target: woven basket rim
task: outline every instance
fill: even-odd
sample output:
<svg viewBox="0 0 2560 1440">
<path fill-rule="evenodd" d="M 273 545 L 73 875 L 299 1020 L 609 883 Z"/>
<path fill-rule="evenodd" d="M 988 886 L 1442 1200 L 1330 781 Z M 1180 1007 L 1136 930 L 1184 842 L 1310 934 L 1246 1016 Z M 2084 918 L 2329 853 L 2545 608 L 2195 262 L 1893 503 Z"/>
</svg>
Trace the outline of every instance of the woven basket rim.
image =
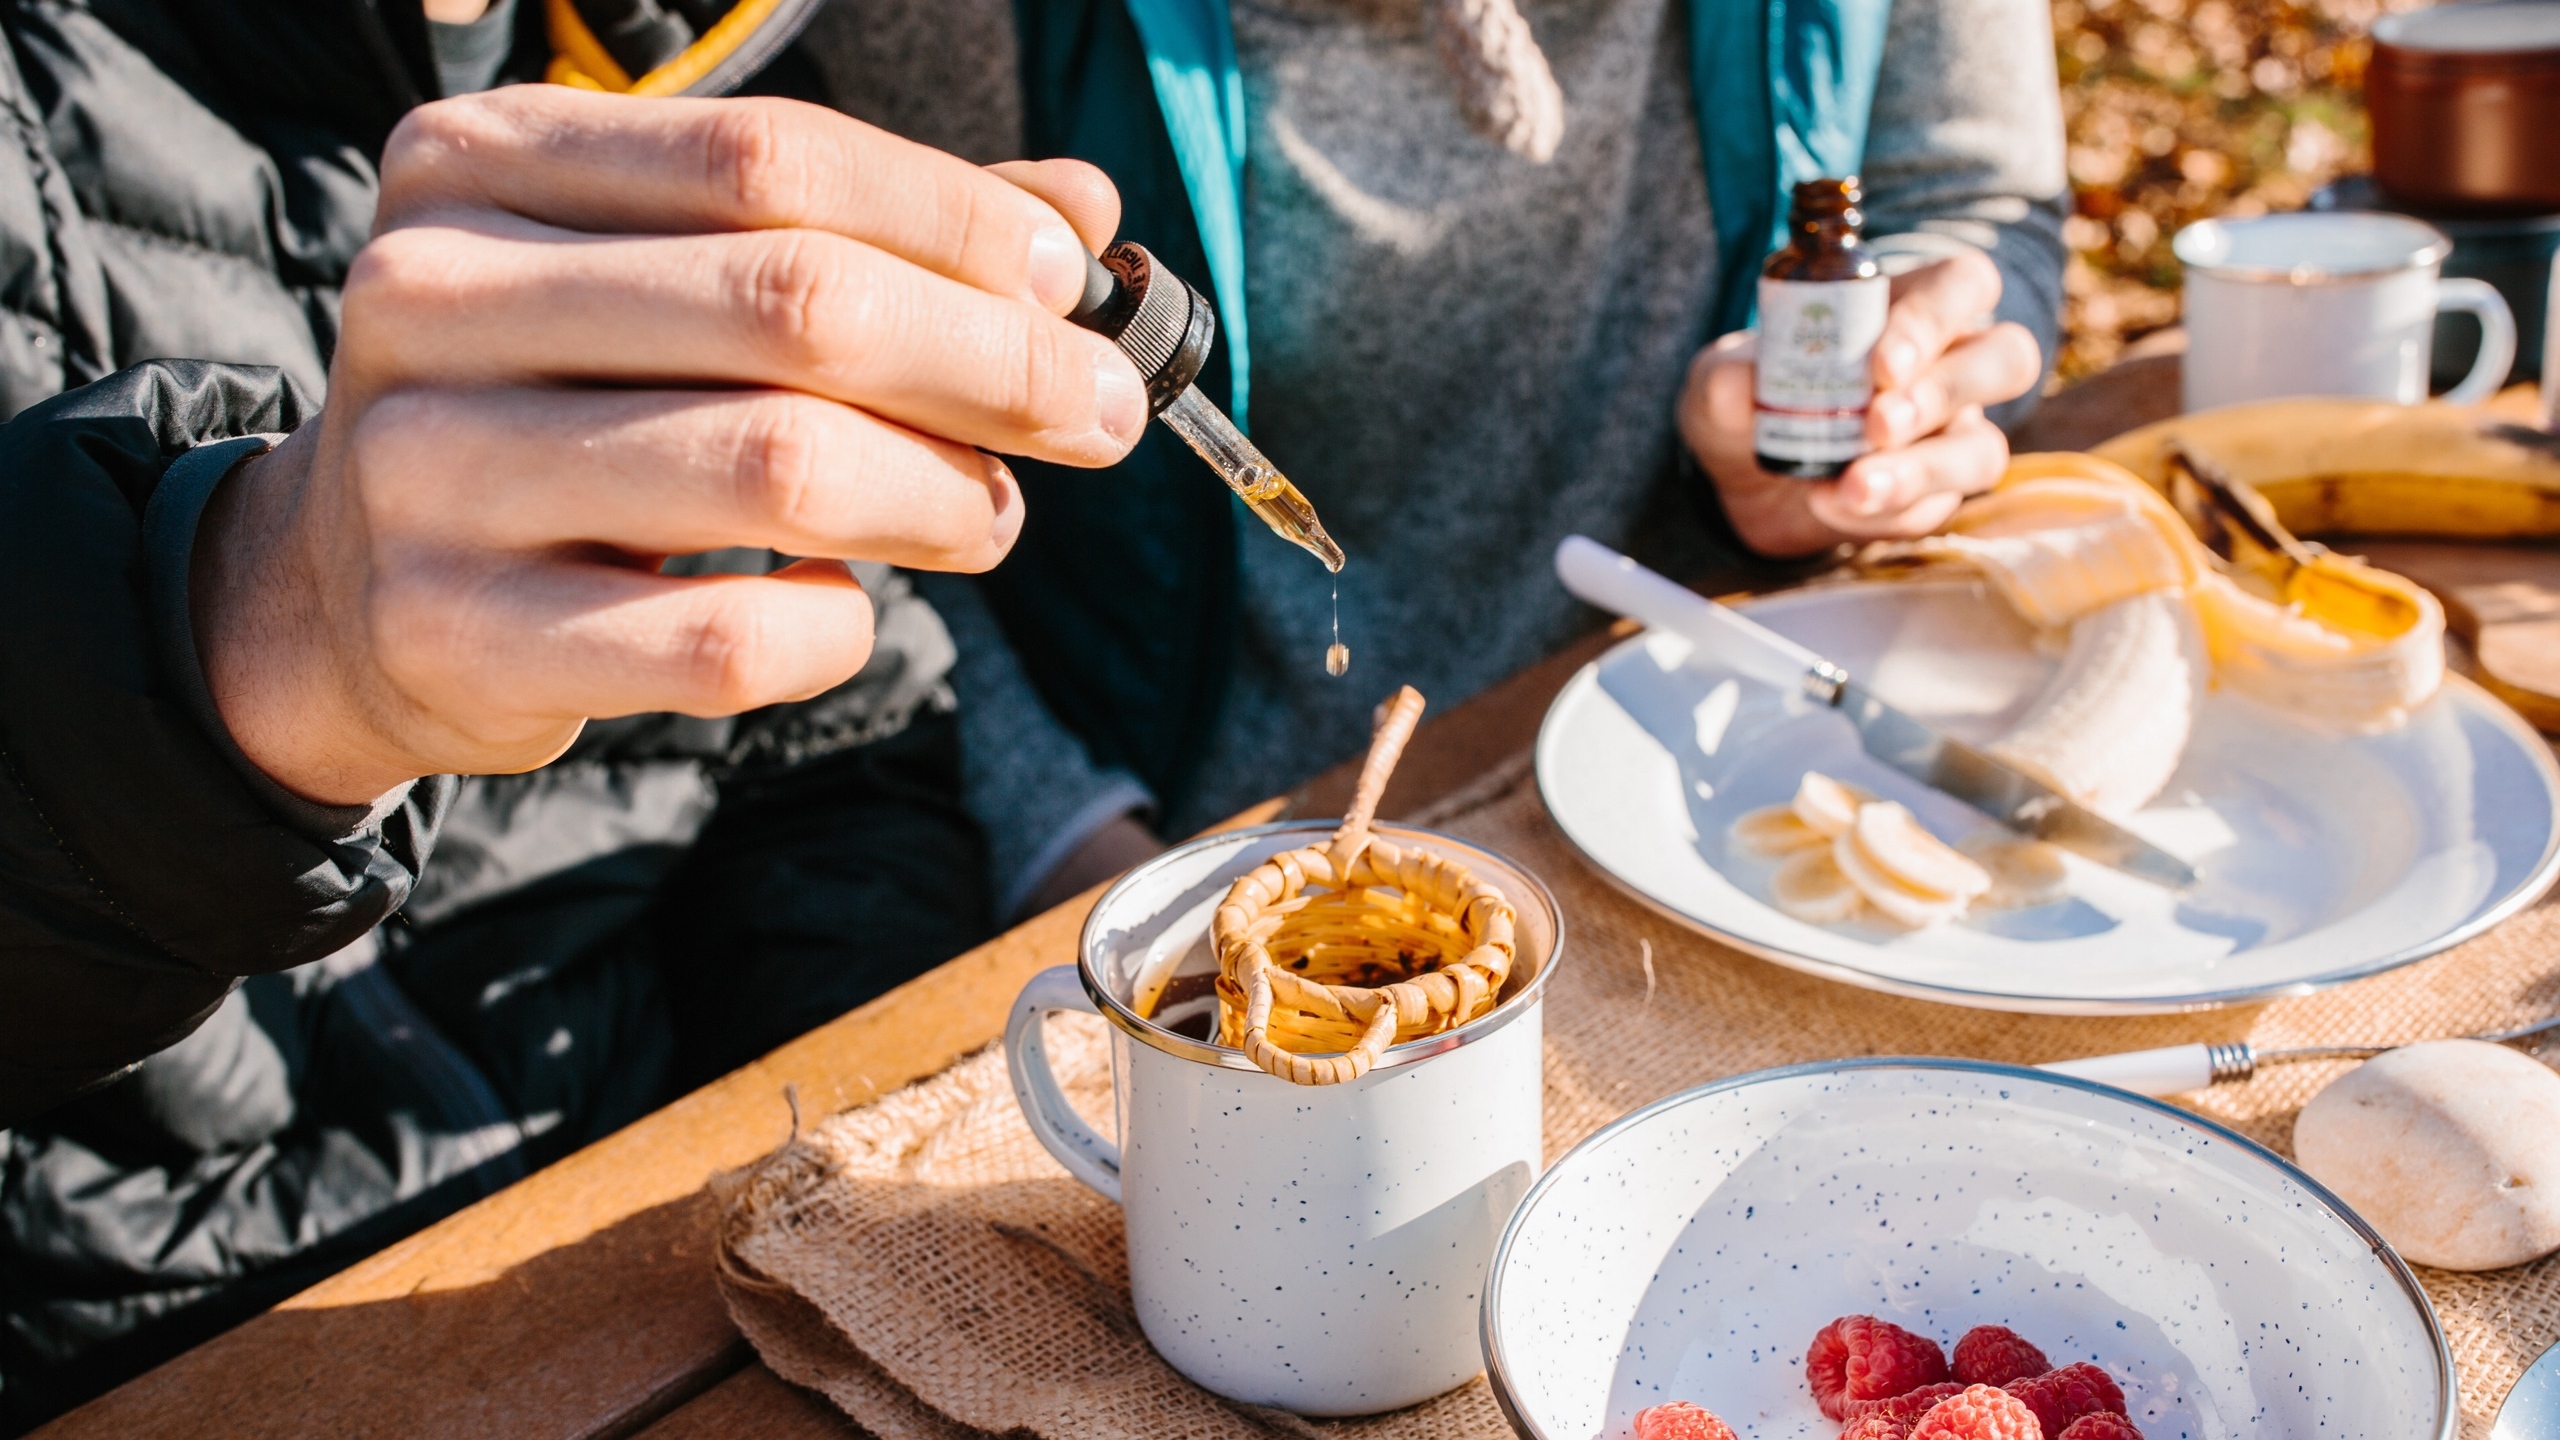
<svg viewBox="0 0 2560 1440">
<path fill-rule="evenodd" d="M 1505 985 L 1505 991 L 1488 1012 L 1452 1030 L 1399 1043 L 1383 1051 L 1373 1070 L 1412 1063 L 1487 1036 L 1530 1011 L 1569 948 L 1564 914 L 1544 879 L 1508 855 L 1438 830 L 1383 821 L 1372 824 L 1372 833 L 1400 844 L 1413 840 L 1447 857 L 1481 856 L 1527 883 L 1520 895 L 1502 886 L 1516 914 L 1525 913 L 1524 898 L 1534 903 L 1546 918 L 1551 941 L 1533 966 L 1515 962 L 1515 978 L 1525 969 L 1534 972 Z M 1280 821 L 1197 836 L 1129 871 L 1095 902 L 1080 931 L 1076 966 L 1082 987 L 1107 1021 L 1140 1042 L 1183 1059 L 1263 1074 L 1242 1049 L 1179 1035 L 1141 1016 L 1105 988 L 1091 963 L 1113 903 L 1175 859 L 1220 843 L 1232 844 L 1287 834 L 1308 836 L 1313 841 L 1330 840 L 1337 822 L 1327 819 Z M 1229 884 L 1269 857 L 1265 856 L 1220 878 Z M 1521 943 L 1523 962 L 1529 947 Z"/>
</svg>

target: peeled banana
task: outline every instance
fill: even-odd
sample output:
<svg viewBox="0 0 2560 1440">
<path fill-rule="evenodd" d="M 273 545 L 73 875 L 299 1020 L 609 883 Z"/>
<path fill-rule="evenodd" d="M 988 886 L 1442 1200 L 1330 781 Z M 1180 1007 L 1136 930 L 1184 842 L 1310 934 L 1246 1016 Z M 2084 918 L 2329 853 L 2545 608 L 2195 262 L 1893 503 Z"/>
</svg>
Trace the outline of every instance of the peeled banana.
<svg viewBox="0 0 2560 1440">
<path fill-rule="evenodd" d="M 2160 489 L 2103 455 L 2032 454 L 2016 457 L 1998 489 L 1961 507 L 1941 536 L 1868 548 L 1859 563 L 1871 573 L 1895 576 L 1954 566 L 1986 577 L 2024 619 L 2043 628 L 2074 626 L 2065 665 L 2015 734 L 1993 747 L 2091 808 L 2121 815 L 2149 800 L 2135 778 L 2152 774 L 2165 783 L 2184 740 L 2195 684 L 2154 692 L 2140 676 L 2169 674 L 2173 647 L 2163 626 L 2137 625 L 2127 611 L 2083 638 L 2078 629 L 2137 595 L 2170 594 L 2185 602 L 2201 630 L 2213 680 L 2326 728 L 2367 732 L 2395 727 L 2442 682 L 2443 610 L 2433 596 L 2407 579 L 2293 541 L 2276 525 L 2285 551 L 2252 547 L 2233 564 L 2208 551 Z M 2230 417 L 2270 406 L 2210 412 L 2129 436 L 2154 436 L 2121 452 L 2168 475 L 2174 443 L 2220 447 L 2229 438 L 2218 430 L 2171 431 L 2184 422 L 2231 424 Z M 2365 412 L 2361 402 L 2300 402 Z M 2130 747 L 2121 763 L 2109 757 L 2116 746 Z"/>
<path fill-rule="evenodd" d="M 2185 597 L 2175 590 L 2153 590 L 2105 605 L 2073 624 L 2061 667 L 2015 728 L 1988 748 L 1990 753 L 2099 813 L 2119 818 L 2139 809 L 2163 788 L 2183 757 L 2203 679 L 2205 644 Z"/>
</svg>

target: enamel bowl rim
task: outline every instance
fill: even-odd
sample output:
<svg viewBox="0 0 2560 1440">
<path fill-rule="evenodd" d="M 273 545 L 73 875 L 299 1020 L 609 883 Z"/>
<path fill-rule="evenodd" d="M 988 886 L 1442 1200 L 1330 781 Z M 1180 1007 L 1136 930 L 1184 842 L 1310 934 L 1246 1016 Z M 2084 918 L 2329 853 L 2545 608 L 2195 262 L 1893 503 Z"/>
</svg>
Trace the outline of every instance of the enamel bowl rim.
<svg viewBox="0 0 2560 1440">
<path fill-rule="evenodd" d="M 1493 1252 L 1479 1313 L 1479 1334 L 1489 1385 L 1506 1420 L 1523 1440 L 1573 1440 L 1549 1434 L 1522 1410 L 1511 1377 L 1522 1370 L 1506 1354 L 1499 1316 L 1508 1266 L 1526 1224 L 1550 1191 L 1590 1152 L 1670 1111 L 1715 1094 L 1806 1077 L 1872 1070 L 1961 1073 L 2042 1084 L 2080 1092 L 2171 1120 L 2231 1146 L 2296 1185 L 2371 1251 L 2424 1322 L 2437 1372 L 2438 1410 L 2431 1440 L 2455 1440 L 2460 1415 L 2458 1374 L 2443 1329 L 2421 1283 L 2388 1242 L 2331 1190 L 2273 1150 L 2224 1125 L 2175 1105 L 2096 1082 L 2021 1065 L 1949 1057 L 1875 1056 L 1817 1061 L 1755 1070 L 1686 1089 L 1639 1107 L 1596 1130 L 1548 1167 L 1514 1209 Z"/>
</svg>

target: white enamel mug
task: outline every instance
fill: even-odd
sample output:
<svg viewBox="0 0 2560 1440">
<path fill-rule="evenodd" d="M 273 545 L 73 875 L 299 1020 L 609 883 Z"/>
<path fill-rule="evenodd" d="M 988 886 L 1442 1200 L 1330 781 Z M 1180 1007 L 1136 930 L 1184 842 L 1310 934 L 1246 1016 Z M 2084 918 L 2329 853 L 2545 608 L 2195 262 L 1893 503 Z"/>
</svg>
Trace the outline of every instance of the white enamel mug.
<svg viewBox="0 0 2560 1440">
<path fill-rule="evenodd" d="M 2184 268 L 2184 320 L 2188 341 L 2183 363 L 2183 404 L 2190 411 L 2246 401 L 2304 395 L 2366 396 L 2411 404 L 2426 400 L 2434 318 L 2439 309 L 2475 313 L 2483 328 L 2483 341 L 2470 373 L 2442 398 L 2462 405 L 2484 402 L 2504 383 L 2515 356 L 2516 328 L 2512 314 L 2496 290 L 2483 280 L 2440 276 L 2452 243 L 2440 230 L 2419 220 L 2383 212 L 2297 212 L 2195 223 L 2178 232 L 2172 249 Z"/>
<path fill-rule="evenodd" d="M 1302 1088 L 1260 1071 L 1237 1049 L 1216 1045 L 1210 917 L 1232 882 L 1273 854 L 1326 839 L 1333 822 L 1282 824 L 1203 837 L 1133 870 L 1099 901 L 1083 929 L 1080 964 L 1038 974 L 1015 1002 L 1004 1041 L 1016 1096 L 1035 1136 L 1074 1176 L 1123 1205 L 1136 1318 L 1159 1354 L 1194 1382 L 1234 1399 L 1314 1416 L 1370 1414 L 1421 1402 L 1482 1372 L 1478 1309 L 1491 1253 L 1512 1210 L 1542 1169 L 1541 1003 L 1563 939 L 1553 898 L 1537 879 L 1497 855 L 1438 834 L 1379 824 L 1378 835 L 1456 858 L 1505 892 L 1517 910 L 1517 961 L 1497 1008 L 1454 1032 L 1393 1047 L 1358 1081 Z M 1068 1105 L 1046 1059 L 1042 1020 L 1069 1010 L 1100 1013 L 1110 1023 L 1118 1142 L 1097 1133 Z"/>
</svg>

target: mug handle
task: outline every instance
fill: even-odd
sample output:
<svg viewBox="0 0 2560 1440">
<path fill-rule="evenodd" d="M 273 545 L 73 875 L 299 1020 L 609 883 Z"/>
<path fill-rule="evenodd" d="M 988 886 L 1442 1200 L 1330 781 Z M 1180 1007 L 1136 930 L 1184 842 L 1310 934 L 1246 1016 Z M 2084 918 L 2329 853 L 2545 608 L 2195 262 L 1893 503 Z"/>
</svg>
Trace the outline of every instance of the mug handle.
<svg viewBox="0 0 2560 1440">
<path fill-rule="evenodd" d="M 2437 309 L 2441 312 L 2467 312 L 2476 315 L 2482 328 L 2480 347 L 2469 375 L 2439 398 L 2448 403 L 2472 406 L 2489 400 L 2505 384 L 2515 357 L 2517 334 L 2513 314 L 2502 296 L 2490 283 L 2476 278 L 2458 277 L 2439 281 Z"/>
<path fill-rule="evenodd" d="M 1007 1023 L 1004 1042 L 1009 1075 L 1020 1109 L 1031 1131 L 1049 1153 L 1076 1178 L 1116 1203 L 1121 1199 L 1121 1159 L 1118 1147 L 1088 1126 L 1068 1102 L 1050 1064 L 1045 1044 L 1044 1019 L 1050 1014 L 1070 1011 L 1100 1014 L 1083 987 L 1076 965 L 1049 968 L 1032 977 L 1017 997 Z"/>
</svg>

